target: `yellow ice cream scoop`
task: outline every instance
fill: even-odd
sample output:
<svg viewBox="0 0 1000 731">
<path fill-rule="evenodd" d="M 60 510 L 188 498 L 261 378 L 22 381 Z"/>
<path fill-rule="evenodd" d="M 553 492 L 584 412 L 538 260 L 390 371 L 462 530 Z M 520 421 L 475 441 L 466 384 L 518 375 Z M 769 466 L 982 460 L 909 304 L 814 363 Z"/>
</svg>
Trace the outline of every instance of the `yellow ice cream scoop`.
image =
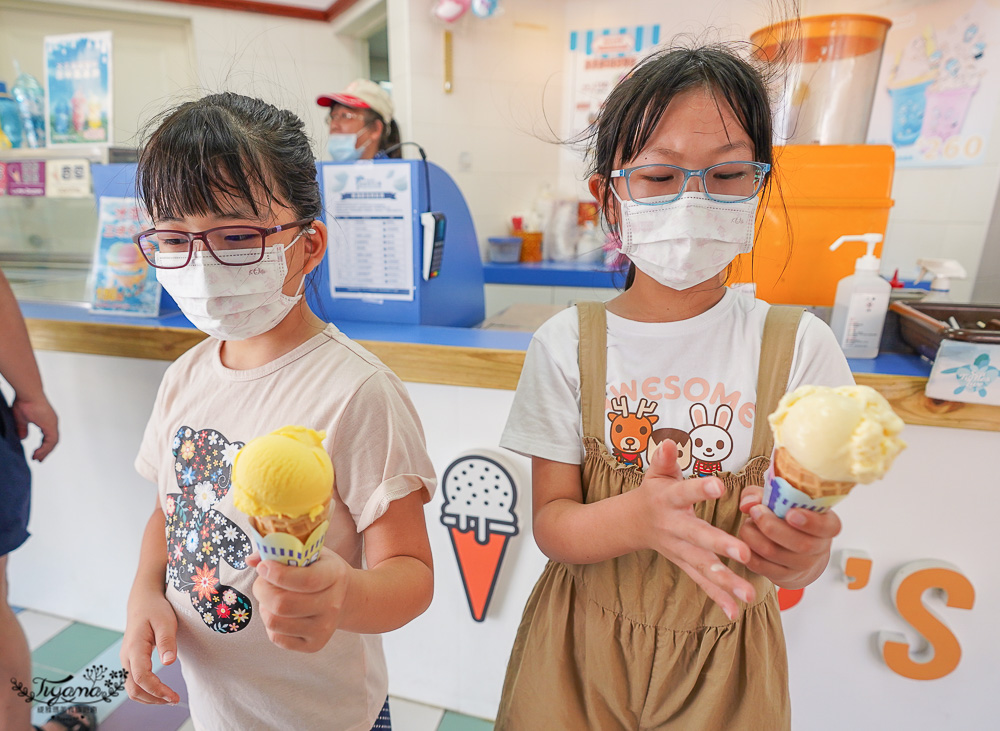
<svg viewBox="0 0 1000 731">
<path fill-rule="evenodd" d="M 895 414 L 887 401 L 875 390 L 866 386 L 845 386 L 839 387 L 803 386 L 782 397 L 776 410 L 769 418 L 776 446 L 783 447 L 800 466 L 823 480 L 868 483 L 880 479 L 891 465 L 895 457 L 907 445 L 899 437 L 904 422 Z"/>
<path fill-rule="evenodd" d="M 251 440 L 237 454 L 233 462 L 232 477 L 235 507 L 250 516 L 278 516 L 292 518 L 303 516 L 314 518 L 327 508 L 334 481 L 334 471 L 330 458 L 322 444 L 326 434 L 302 426 L 286 426 L 271 433 Z"/>
</svg>

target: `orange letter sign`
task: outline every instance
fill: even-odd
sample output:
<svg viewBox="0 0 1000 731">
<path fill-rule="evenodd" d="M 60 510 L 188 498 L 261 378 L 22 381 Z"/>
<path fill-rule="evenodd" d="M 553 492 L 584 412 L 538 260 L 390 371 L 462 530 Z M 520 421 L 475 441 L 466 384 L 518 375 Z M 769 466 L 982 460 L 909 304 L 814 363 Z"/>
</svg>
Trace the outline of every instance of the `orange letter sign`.
<svg viewBox="0 0 1000 731">
<path fill-rule="evenodd" d="M 898 614 L 926 639 L 928 647 L 912 657 L 906 637 L 900 633 L 880 632 L 878 638 L 884 660 L 893 671 L 905 677 L 918 680 L 932 680 L 946 676 L 958 666 L 961 656 L 961 649 L 956 637 L 934 612 L 925 605 L 922 598 L 925 591 L 933 589 L 943 592 L 946 606 L 971 610 L 974 602 L 974 589 L 970 582 L 953 566 L 939 561 L 923 560 L 909 563 L 900 569 L 893 578 L 891 592 Z"/>
</svg>

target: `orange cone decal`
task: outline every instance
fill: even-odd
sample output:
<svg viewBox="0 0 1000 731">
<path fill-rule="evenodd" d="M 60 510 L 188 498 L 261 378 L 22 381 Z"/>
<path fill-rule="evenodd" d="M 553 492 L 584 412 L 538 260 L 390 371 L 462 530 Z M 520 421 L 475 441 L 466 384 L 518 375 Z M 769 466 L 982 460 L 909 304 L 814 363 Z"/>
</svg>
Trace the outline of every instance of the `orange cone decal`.
<svg viewBox="0 0 1000 731">
<path fill-rule="evenodd" d="M 510 472 L 496 460 L 482 455 L 474 455 L 458 459 L 447 468 L 442 483 L 444 498 L 441 521 L 449 530 L 470 610 L 475 621 L 483 622 L 491 599 L 509 538 L 518 533 L 517 519 L 513 511 L 516 501 L 516 487 Z"/>
</svg>

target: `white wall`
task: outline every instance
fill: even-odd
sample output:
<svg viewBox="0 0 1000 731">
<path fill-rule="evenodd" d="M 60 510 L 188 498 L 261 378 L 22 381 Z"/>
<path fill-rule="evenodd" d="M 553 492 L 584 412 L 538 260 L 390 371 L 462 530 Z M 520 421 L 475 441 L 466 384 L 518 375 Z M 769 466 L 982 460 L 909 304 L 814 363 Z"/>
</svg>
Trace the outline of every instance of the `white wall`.
<svg viewBox="0 0 1000 731">
<path fill-rule="evenodd" d="M 922 257 L 955 258 L 969 271 L 969 279 L 963 282 L 953 281 L 952 300 L 958 302 L 969 301 L 977 274 L 994 282 L 1000 275 L 995 260 L 985 256 L 987 231 L 1000 185 L 1000 117 L 997 113 L 984 163 L 975 167 L 896 169 L 892 191 L 895 205 L 890 214 L 883 254 L 882 272 L 890 275 L 897 267 L 904 278 L 916 276 L 915 259 Z M 566 4 L 566 31 L 656 23 L 661 24 L 661 39 L 667 42 L 675 33 L 691 33 L 697 36 L 720 40 L 748 38 L 750 32 L 779 19 L 773 15 L 773 7 L 779 4 L 767 1 L 691 3 L 684 0 L 576 0 Z M 860 13 L 890 16 L 926 4 L 928 0 L 802 0 L 801 16 L 835 13 Z M 560 182 L 578 177 L 582 168 L 571 156 L 564 156 Z M 990 269 L 979 272 L 981 258 Z M 991 5 L 998 5 L 997 0 L 984 0 Z M 565 167 L 572 167 L 567 177 Z"/>
<path fill-rule="evenodd" d="M 388 0 L 390 72 L 402 139 L 420 142 L 430 158 L 453 176 L 468 201 L 483 250 L 488 236 L 505 235 L 511 216 L 529 210 L 544 184 L 554 185 L 558 168 L 558 147 L 552 143 L 548 123 L 557 133 L 560 128 L 563 51 L 567 38 L 563 14 L 564 1 L 504 0 L 501 15 L 481 20 L 468 13 L 451 27 L 435 20 L 429 12 L 430 3 Z M 453 34 L 453 92 L 443 92 L 443 33 L 447 27 Z"/>
<path fill-rule="evenodd" d="M 94 30 L 102 17 L 135 20 L 128 41 L 131 48 L 143 42 L 143 34 L 156 33 L 156 24 L 168 19 L 187 22 L 192 73 L 155 64 L 143 68 L 141 57 L 125 57 L 128 64 L 139 64 L 140 74 L 133 68 L 116 68 L 113 93 L 130 99 L 129 113 L 115 119 L 116 139 L 127 140 L 153 114 L 186 99 L 211 91 L 234 91 L 262 98 L 303 117 L 318 154 L 326 147 L 325 110 L 314 103 L 318 95 L 340 89 L 367 67 L 360 42 L 338 36 L 329 23 L 150 0 L 37 0 L 31 3 L 0 0 L 0 8 L 31 9 L 34 5 L 39 13 L 48 12 L 55 20 L 53 33 L 73 32 L 74 24 L 81 30 Z M 42 48 L 38 47 L 35 74 L 40 71 Z M 117 54 L 125 40 L 116 38 L 114 50 Z M 163 75 L 171 75 L 170 84 L 163 84 Z M 5 32 L 16 35 L 17 28 L 4 28 Z"/>
</svg>

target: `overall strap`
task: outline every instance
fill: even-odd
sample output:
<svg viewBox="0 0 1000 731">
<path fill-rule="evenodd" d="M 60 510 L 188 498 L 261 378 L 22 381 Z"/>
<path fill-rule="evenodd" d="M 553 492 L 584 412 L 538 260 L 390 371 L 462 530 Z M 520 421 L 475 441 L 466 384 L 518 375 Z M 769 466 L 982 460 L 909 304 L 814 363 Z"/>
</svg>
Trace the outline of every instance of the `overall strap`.
<svg viewBox="0 0 1000 731">
<path fill-rule="evenodd" d="M 595 437 L 599 442 L 604 442 L 604 428 L 606 391 L 607 331 L 605 308 L 604 303 L 588 301 L 576 303 L 579 320 L 579 358 L 582 420 L 584 437 Z"/>
<path fill-rule="evenodd" d="M 786 391 L 795 349 L 795 343 L 799 322 L 805 308 L 784 306 L 771 306 L 766 316 L 762 340 L 758 376 L 754 425 L 750 455 L 751 459 L 761 456 L 770 456 L 773 446 L 773 436 L 767 418 L 775 410 L 780 399 Z"/>
</svg>

